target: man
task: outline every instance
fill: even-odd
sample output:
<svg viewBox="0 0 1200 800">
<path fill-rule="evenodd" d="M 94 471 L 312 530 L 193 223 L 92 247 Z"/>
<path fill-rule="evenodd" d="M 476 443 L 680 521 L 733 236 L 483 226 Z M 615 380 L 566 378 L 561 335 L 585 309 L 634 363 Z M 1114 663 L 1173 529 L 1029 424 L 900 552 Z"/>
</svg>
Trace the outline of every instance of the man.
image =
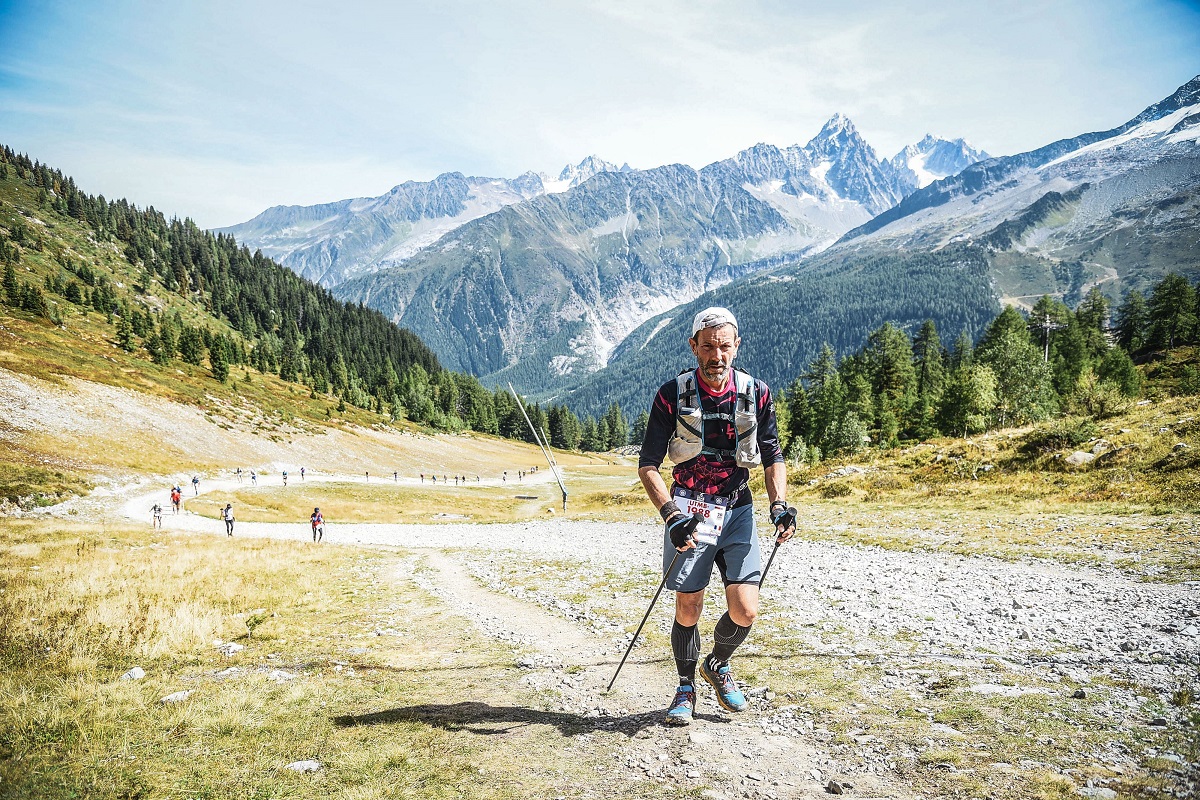
<svg viewBox="0 0 1200 800">
<path fill-rule="evenodd" d="M 193 486 L 194 492 L 194 496 L 198 496 L 198 488 L 199 480 L 198 476 L 193 476 L 191 481 Z"/>
<path fill-rule="evenodd" d="M 664 384 L 654 398 L 640 454 L 639 475 L 648 496 L 664 520 L 663 569 L 667 573 L 666 586 L 676 592 L 676 614 L 670 639 L 680 681 L 664 722 L 675 726 L 691 723 L 696 701 L 695 679 L 700 653 L 699 621 L 712 568 L 716 564 L 724 584 L 728 610 L 715 626 L 713 649 L 699 665 L 700 674 L 714 689 L 720 707 L 737 713 L 748 706 L 734 679 L 728 661 L 747 636 L 757 614 L 761 561 L 748 482 L 751 468 L 762 465 L 777 542 L 784 542 L 794 534 L 795 526 L 786 515 L 786 471 L 779 444 L 772 398 L 767 385 L 732 366 L 741 342 L 735 316 L 725 308 L 713 307 L 696 314 L 689 343 L 698 365 Z M 673 487 L 669 492 L 658 470 L 668 454 L 673 462 Z"/>
<path fill-rule="evenodd" d="M 231 504 L 228 502 L 222 512 L 222 516 L 225 522 L 227 532 L 227 536 L 232 537 L 234 525 L 234 513 Z"/>
<path fill-rule="evenodd" d="M 173 510 L 173 514 L 178 514 L 180 511 L 181 497 L 181 489 L 177 486 L 173 486 L 170 496 Z"/>
<path fill-rule="evenodd" d="M 162 508 L 159 503 L 155 503 L 152 507 L 152 527 L 158 529 L 162 529 Z"/>
<path fill-rule="evenodd" d="M 313 539 L 315 543 L 320 542 L 323 537 L 324 527 L 324 520 L 320 510 L 317 506 L 310 517 L 310 521 L 312 529 Z"/>
</svg>

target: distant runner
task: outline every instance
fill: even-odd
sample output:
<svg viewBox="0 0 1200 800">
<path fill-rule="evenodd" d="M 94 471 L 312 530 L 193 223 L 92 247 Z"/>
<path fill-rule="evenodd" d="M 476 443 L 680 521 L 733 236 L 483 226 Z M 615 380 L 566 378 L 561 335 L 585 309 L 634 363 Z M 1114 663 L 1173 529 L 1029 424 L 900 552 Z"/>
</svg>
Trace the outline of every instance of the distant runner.
<svg viewBox="0 0 1200 800">
<path fill-rule="evenodd" d="M 198 485 L 200 480 L 197 476 L 193 476 L 191 482 L 193 486 L 194 492 L 194 496 L 198 496 Z"/>
<path fill-rule="evenodd" d="M 178 514 L 180 510 L 181 500 L 181 489 L 177 486 L 173 486 L 170 496 L 173 510 L 173 514 Z"/>
<path fill-rule="evenodd" d="M 160 504 L 155 503 L 152 508 L 152 527 L 161 529 L 162 525 L 162 514 L 163 510 Z"/>
<path fill-rule="evenodd" d="M 319 507 L 315 509 L 310 517 L 310 521 L 312 529 L 313 539 L 314 542 L 320 542 L 323 537 L 324 529 L 324 519 Z"/>
<path fill-rule="evenodd" d="M 302 466 L 300 470 L 300 473 L 303 481 L 305 480 L 306 468 Z"/>
<path fill-rule="evenodd" d="M 243 476 L 242 470 L 239 466 L 236 470 L 236 477 L 238 482 L 241 483 Z"/>
<path fill-rule="evenodd" d="M 282 482 L 283 486 L 287 486 L 288 473 L 285 469 L 283 472 L 282 470 Z"/>
<path fill-rule="evenodd" d="M 234 521 L 234 515 L 231 504 L 227 503 L 222 512 L 222 516 L 225 522 L 228 537 L 233 535 Z"/>
<path fill-rule="evenodd" d="M 252 487 L 257 485 L 257 474 L 255 470 L 251 470 L 250 473 L 252 483 Z"/>
</svg>

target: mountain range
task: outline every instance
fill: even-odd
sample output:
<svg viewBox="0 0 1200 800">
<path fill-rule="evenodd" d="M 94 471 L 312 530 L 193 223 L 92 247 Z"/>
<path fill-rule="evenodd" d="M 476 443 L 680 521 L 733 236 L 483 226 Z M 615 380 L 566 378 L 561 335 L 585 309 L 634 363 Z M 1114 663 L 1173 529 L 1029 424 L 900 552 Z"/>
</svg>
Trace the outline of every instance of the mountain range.
<svg viewBox="0 0 1200 800">
<path fill-rule="evenodd" d="M 917 190 L 818 255 L 792 260 L 720 288 L 644 323 L 626 338 L 607 366 L 570 391 L 569 402 L 584 414 L 615 400 L 636 408 L 647 402 L 645 385 L 672 373 L 691 359 L 685 344 L 691 315 L 709 304 L 736 308 L 745 342 L 739 357 L 743 365 L 775 386 L 786 385 L 804 373 L 826 341 L 841 355 L 858 349 L 870 332 L 888 321 L 914 332 L 926 318 L 934 320 L 946 341 L 964 331 L 974 338 L 1003 302 L 1028 308 L 1046 293 L 1075 305 L 1091 287 L 1098 287 L 1115 305 L 1129 288 L 1145 289 L 1171 271 L 1200 279 L 1200 80 L 1199 76 L 1117 128 L 1061 140 L 1027 153 L 984 160 Z"/>
<path fill-rule="evenodd" d="M 309 277 L 332 286 L 336 296 L 376 307 L 430 343 L 446 364 L 493 380 L 517 376 L 532 390 L 545 390 L 604 367 L 612 350 L 642 321 L 707 291 L 796 254 L 819 252 L 847 231 L 891 207 L 937 169 L 957 169 L 987 156 L 963 143 L 930 138 L 882 161 L 845 116 L 835 115 L 808 144 L 782 148 L 762 143 L 698 170 L 679 164 L 643 170 L 618 167 L 593 156 L 563 170 L 556 181 L 531 172 L 512 180 L 443 175 L 430 182 L 401 184 L 385 196 L 312 207 L 278 207 L 225 231 Z"/>
<path fill-rule="evenodd" d="M 749 340 L 742 361 L 773 383 L 792 381 L 827 340 L 842 354 L 858 348 L 869 331 L 887 321 L 910 327 L 932 317 L 947 337 L 976 333 L 1003 301 L 1028 306 L 1046 292 L 1071 302 L 1096 285 L 1115 301 L 1126 288 L 1149 284 L 1170 269 L 1195 274 L 1197 259 L 1200 89 L 1194 79 L 1118 128 L 1062 140 L 1026 153 L 994 158 L 957 140 L 927 138 L 881 160 L 846 117 L 836 114 L 807 144 L 782 147 L 762 143 L 698 170 L 678 164 L 636 171 L 591 158 L 551 179 L 531 173 L 509 180 L 443 175 L 428 183 L 404 183 L 382 198 L 341 201 L 328 206 L 275 208 L 229 231 L 251 247 L 290 247 L 272 252 L 295 270 L 323 279 L 339 297 L 368 304 L 420 335 L 449 367 L 474 373 L 486 384 L 508 378 L 535 397 L 567 397 L 584 414 L 614 399 L 640 407 L 629 376 L 655 376 L 687 362 L 685 322 L 696 309 L 714 303 L 736 307 Z"/>
</svg>

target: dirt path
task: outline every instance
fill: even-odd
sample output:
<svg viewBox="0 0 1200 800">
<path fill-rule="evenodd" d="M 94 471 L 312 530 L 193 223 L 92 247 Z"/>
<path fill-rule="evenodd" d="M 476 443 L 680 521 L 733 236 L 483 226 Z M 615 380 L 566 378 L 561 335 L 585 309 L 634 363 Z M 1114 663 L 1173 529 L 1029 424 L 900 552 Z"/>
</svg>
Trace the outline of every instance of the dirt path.
<svg viewBox="0 0 1200 800">
<path fill-rule="evenodd" d="M 629 737 L 624 763 L 628 769 L 642 772 L 650 779 L 678 780 L 683 787 L 707 784 L 718 788 L 721 798 L 733 792 L 748 797 L 824 797 L 829 779 L 850 783 L 858 797 L 905 798 L 912 796 L 882 776 L 856 774 L 848 777 L 828 770 L 835 759 L 812 739 L 790 732 L 772 735 L 763 729 L 761 711 L 765 710 L 765 698 L 754 698 L 755 708 L 741 714 L 727 714 L 717 706 L 707 685 L 700 687 L 696 720 L 686 728 L 670 728 L 661 723 L 675 671 L 668 653 L 652 654 L 638 647 L 624 666 L 612 694 L 604 691 L 619 661 L 609 637 L 599 636 L 538 606 L 483 588 L 460 562 L 442 550 L 420 550 L 433 573 L 424 587 L 438 595 L 451 610 L 472 620 L 486 636 L 531 647 L 535 652 L 520 659 L 525 685 L 550 690 L 558 694 L 564 708 L 588 708 L 581 717 L 596 730 Z M 669 613 L 670 594 L 661 597 L 662 613 Z M 584 742 L 580 746 L 594 749 L 599 745 Z"/>
</svg>

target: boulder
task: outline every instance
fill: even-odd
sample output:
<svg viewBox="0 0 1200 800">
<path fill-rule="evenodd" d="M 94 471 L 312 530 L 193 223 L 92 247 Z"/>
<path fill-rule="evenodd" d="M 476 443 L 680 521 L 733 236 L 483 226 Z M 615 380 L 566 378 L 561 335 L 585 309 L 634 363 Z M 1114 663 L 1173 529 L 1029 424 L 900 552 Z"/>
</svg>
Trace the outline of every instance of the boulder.
<svg viewBox="0 0 1200 800">
<path fill-rule="evenodd" d="M 1096 457 L 1093 453 L 1082 451 L 1075 451 L 1066 457 L 1065 462 L 1068 465 L 1074 467 L 1081 467 L 1093 461 Z"/>
</svg>

